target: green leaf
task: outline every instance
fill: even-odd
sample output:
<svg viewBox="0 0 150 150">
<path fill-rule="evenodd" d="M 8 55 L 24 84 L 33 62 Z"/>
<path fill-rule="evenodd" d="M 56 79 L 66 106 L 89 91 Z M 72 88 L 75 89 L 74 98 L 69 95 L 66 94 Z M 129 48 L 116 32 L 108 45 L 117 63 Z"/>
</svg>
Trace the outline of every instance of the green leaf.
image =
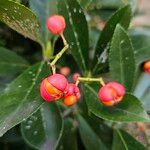
<svg viewBox="0 0 150 150">
<path fill-rule="evenodd" d="M 150 85 L 149 87 L 145 92 L 145 93 L 142 98 L 142 101 L 144 105 L 144 107 L 148 112 L 150 109 L 150 100 L 149 102 L 150 96 Z"/>
<path fill-rule="evenodd" d="M 110 71 L 112 79 L 113 80 L 117 81 L 121 83 L 126 86 L 126 91 L 128 91 L 128 92 L 132 90 L 135 76 L 135 65 L 134 50 L 132 46 L 132 44 L 125 30 L 119 25 L 117 25 L 117 26 L 114 33 L 111 44 L 109 57 L 109 61 Z"/>
<path fill-rule="evenodd" d="M 146 73 L 143 73 L 140 77 L 135 88 L 134 93 L 135 96 L 142 100 L 142 98 L 145 94 L 145 93 L 150 86 L 150 75 Z"/>
<path fill-rule="evenodd" d="M 107 125 L 106 125 L 107 123 L 93 114 L 91 112 L 88 116 L 87 114 L 87 112 L 84 116 L 84 117 L 88 123 L 97 135 L 109 150 L 111 149 L 112 145 L 113 132 L 112 128 L 111 128 Z M 110 123 L 109 121 L 108 125 Z"/>
<path fill-rule="evenodd" d="M 140 143 L 130 135 L 124 131 L 122 130 L 115 129 L 114 131 L 114 135 L 113 140 L 112 150 L 136 150 L 134 149 L 139 150 L 146 150 L 146 148 Z"/>
<path fill-rule="evenodd" d="M 9 0 L 0 0 L 0 20 L 6 24 L 11 28 L 24 36 L 29 38 L 35 41 L 40 43 L 42 45 L 40 29 L 39 24 L 36 17 L 34 13 L 32 12 L 26 7 L 25 6 L 13 1 Z"/>
<path fill-rule="evenodd" d="M 122 2 L 126 0 L 92 0 L 92 5 L 91 3 L 92 6 L 97 8 L 100 9 L 113 9 L 121 7 L 124 5 L 124 2 Z"/>
<path fill-rule="evenodd" d="M 78 0 L 82 8 L 84 9 L 94 0 Z"/>
<path fill-rule="evenodd" d="M 132 30 L 130 34 L 131 35 L 131 39 L 133 44 L 135 56 L 136 63 L 137 67 L 142 63 L 145 61 L 150 59 L 150 41 L 149 43 L 150 39 L 150 31 L 145 29 L 134 29 L 136 30 Z"/>
<path fill-rule="evenodd" d="M 103 66 L 106 61 L 107 59 L 108 58 L 104 59 L 103 58 L 104 53 L 107 53 L 108 49 L 108 44 L 111 40 L 112 37 L 117 24 L 119 24 L 117 23 L 121 24 L 126 30 L 129 26 L 132 14 L 130 5 L 127 5 L 115 12 L 108 21 L 105 27 L 101 33 L 97 42 L 95 50 L 95 56 L 93 62 L 93 67 L 94 65 L 93 69 L 94 73 L 98 72 L 101 67 L 102 64 Z"/>
<path fill-rule="evenodd" d="M 59 148 L 58 146 L 57 150 L 78 150 L 77 140 L 76 131 L 75 127 L 73 127 L 73 121 L 70 119 L 64 119 L 64 128 L 60 143 L 59 144 Z"/>
<path fill-rule="evenodd" d="M 96 149 L 98 150 L 102 150 L 100 149 L 104 150 L 108 150 L 107 149 L 104 144 L 103 144 L 101 140 L 92 129 L 87 123 L 82 116 L 78 115 L 79 126 L 79 130 L 81 138 L 86 149 L 87 150 L 93 150 L 91 149 L 96 150 Z"/>
<path fill-rule="evenodd" d="M 140 99 L 143 104 L 145 109 L 148 110 L 150 109 L 150 100 L 149 102 L 150 94 L 150 75 L 146 73 L 143 73 L 140 77 L 138 81 L 134 91 L 134 95 Z"/>
<path fill-rule="evenodd" d="M 28 66 L 28 64 L 26 60 L 24 60 L 24 59 L 13 52 L 9 50 L 5 49 L 7 48 L 0 47 L 0 55 L 1 53 L 0 58 L 0 75 L 17 74 L 15 73 L 21 72 L 27 68 Z"/>
<path fill-rule="evenodd" d="M 29 1 L 30 7 L 37 16 L 40 22 L 42 30 L 42 38 L 45 43 L 46 44 L 49 40 L 50 35 L 51 35 L 46 26 L 47 19 L 50 15 L 58 13 L 57 12 L 56 1 L 52 0 L 31 0 Z"/>
<path fill-rule="evenodd" d="M 59 13 L 65 17 L 66 23 L 65 37 L 70 46 L 70 48 L 69 50 L 73 56 L 81 70 L 84 72 L 87 70 L 88 58 L 89 40 L 88 29 L 87 24 L 84 13 L 83 12 L 80 6 L 77 2 L 76 0 L 60 0 L 58 3 L 58 7 Z"/>
<path fill-rule="evenodd" d="M 26 120 L 27 121 L 22 122 L 21 127 L 21 129 L 23 137 L 28 144 L 35 148 L 40 149 L 56 149 L 57 146 L 61 137 L 63 130 L 63 121 L 61 116 L 60 111 L 56 103 L 44 103 L 36 113 L 35 113 Z"/>
<path fill-rule="evenodd" d="M 142 105 L 138 99 L 134 96 L 130 94 L 126 94 L 123 99 L 120 103 L 112 107 L 110 107 L 103 105 L 100 101 L 97 96 L 98 88 L 92 87 L 86 84 L 85 83 L 84 90 L 84 94 L 88 96 L 86 96 L 86 101 L 89 111 L 90 111 L 98 117 L 102 118 L 102 119 L 114 121 L 119 122 L 134 122 L 138 121 L 145 122 L 149 122 L 150 120 L 147 114 L 144 110 Z"/>
<path fill-rule="evenodd" d="M 33 112 L 37 110 L 37 109 L 43 102 L 43 101 L 40 96 L 39 87 L 39 85 L 43 77 L 47 76 L 49 72 L 49 69 L 45 63 L 43 62 L 40 63 L 28 68 L 27 70 L 11 83 L 10 83 L 4 91 L 0 96 L 0 136 L 1 136 L 10 129 L 21 122 L 25 119 L 29 117 Z"/>
</svg>

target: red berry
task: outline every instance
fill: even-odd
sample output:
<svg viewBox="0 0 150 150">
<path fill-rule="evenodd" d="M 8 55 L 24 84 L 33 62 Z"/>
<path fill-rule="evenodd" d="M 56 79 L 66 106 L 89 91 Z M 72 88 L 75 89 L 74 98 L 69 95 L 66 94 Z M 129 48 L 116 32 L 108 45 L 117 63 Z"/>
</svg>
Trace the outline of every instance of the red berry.
<svg viewBox="0 0 150 150">
<path fill-rule="evenodd" d="M 70 73 L 70 68 L 68 67 L 63 67 L 60 69 L 60 73 L 65 76 L 68 76 Z"/>
<path fill-rule="evenodd" d="M 123 85 L 117 82 L 109 82 L 109 83 L 100 88 L 100 89 L 98 93 L 98 97 L 104 105 L 109 106 L 114 106 L 112 105 L 116 104 L 122 100 L 125 93 L 125 89 Z"/>
<path fill-rule="evenodd" d="M 78 77 L 82 76 L 78 73 L 74 73 L 72 78 L 73 78 L 74 83 L 77 81 Z"/>
<path fill-rule="evenodd" d="M 40 91 L 41 97 L 46 101 L 50 101 L 48 102 L 52 101 L 62 98 L 64 95 L 64 91 L 66 88 L 68 84 L 67 80 L 63 75 L 59 74 L 55 74 L 53 75 L 52 75 L 48 77 L 43 80 L 40 86 Z"/>
<path fill-rule="evenodd" d="M 81 96 L 79 88 L 74 84 L 68 84 L 67 89 L 66 87 L 64 99 L 63 101 L 65 105 L 69 106 L 74 104 L 79 100 Z"/>
<path fill-rule="evenodd" d="M 63 33 L 66 26 L 65 20 L 63 16 L 57 15 L 53 15 L 49 17 L 47 21 L 47 26 L 50 31 L 54 34 L 59 34 Z"/>
<path fill-rule="evenodd" d="M 148 61 L 146 61 L 143 66 L 144 70 L 146 73 L 150 73 L 150 60 Z"/>
</svg>

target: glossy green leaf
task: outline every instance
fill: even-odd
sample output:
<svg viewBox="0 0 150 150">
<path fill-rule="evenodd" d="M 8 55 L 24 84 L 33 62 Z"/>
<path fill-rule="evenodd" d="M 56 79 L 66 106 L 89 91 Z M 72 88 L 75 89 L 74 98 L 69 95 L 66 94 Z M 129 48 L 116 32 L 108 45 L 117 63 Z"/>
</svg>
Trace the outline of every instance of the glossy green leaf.
<svg viewBox="0 0 150 150">
<path fill-rule="evenodd" d="M 7 73 L 7 76 L 2 76 L 4 75 L 0 76 L 0 93 L 4 92 L 3 91 L 11 81 L 15 78 L 16 78 L 16 75 L 9 74 L 9 76 Z"/>
<path fill-rule="evenodd" d="M 82 116 L 78 115 L 79 126 L 79 130 L 82 141 L 86 149 L 87 150 L 93 150 L 91 149 L 96 150 L 96 149 L 98 150 L 102 150 L 100 149 L 104 150 L 108 150 L 107 149 L 104 144 L 103 144 L 101 140 L 92 129 L 85 120 Z"/>
<path fill-rule="evenodd" d="M 40 22 L 42 30 L 42 39 L 44 40 L 45 44 L 48 42 L 50 35 L 51 35 L 46 26 L 47 19 L 50 15 L 55 14 L 57 14 L 56 3 L 58 1 L 52 0 L 31 0 L 29 1 L 30 7 L 37 16 Z"/>
<path fill-rule="evenodd" d="M 21 129 L 23 137 L 28 144 L 35 148 L 40 149 L 56 149 L 57 146 L 61 137 L 63 130 L 63 121 L 61 116 L 60 111 L 56 103 L 44 103 L 36 113 L 35 113 L 23 122 L 22 121 L 21 128 Z"/>
<path fill-rule="evenodd" d="M 49 72 L 49 68 L 44 64 L 46 63 L 42 62 L 41 63 L 30 67 L 22 74 L 16 79 L 11 83 L 10 83 L 4 91 L 0 96 L 0 134 L 1 136 L 10 129 L 21 122 L 32 114 L 43 102 L 43 101 L 40 96 L 39 87 L 39 85 L 43 77 L 47 76 Z"/>
<path fill-rule="evenodd" d="M 84 9 L 94 0 L 78 0 L 82 8 Z"/>
<path fill-rule="evenodd" d="M 59 144 L 59 148 L 58 146 L 57 150 L 78 150 L 77 139 L 76 130 L 74 126 L 73 125 L 73 121 L 70 119 L 64 119 L 64 128 L 61 139 Z"/>
<path fill-rule="evenodd" d="M 69 50 L 73 56 L 77 63 L 80 68 L 83 72 L 87 70 L 88 60 L 89 39 L 88 34 L 88 29 L 87 24 L 84 13 L 83 12 L 80 6 L 77 2 L 76 0 L 60 0 L 58 3 L 58 7 L 59 13 L 65 17 L 66 22 L 65 37 L 70 46 Z"/>
<path fill-rule="evenodd" d="M 134 149 L 139 150 L 146 150 L 146 148 L 140 143 L 130 135 L 124 131 L 122 130 L 114 129 L 114 134 L 113 141 L 112 150 L 136 150 Z"/>
<path fill-rule="evenodd" d="M 150 59 L 150 31 L 145 29 L 134 29 L 136 30 L 132 30 L 130 34 L 131 35 L 131 39 L 133 44 L 135 56 L 136 64 L 138 66 L 145 61 Z"/>
<path fill-rule="evenodd" d="M 86 84 L 85 83 L 84 90 L 84 94 L 89 96 L 86 96 L 86 101 L 89 111 L 96 115 L 98 117 L 102 118 L 106 120 L 109 120 L 119 122 L 134 122 L 138 121 L 145 122 L 149 122 L 150 120 L 147 114 L 144 110 L 142 105 L 138 99 L 134 96 L 130 94 L 126 94 L 123 99 L 120 103 L 112 107 L 110 107 L 103 105 L 100 101 L 97 96 L 98 88 L 93 87 Z"/>
<path fill-rule="evenodd" d="M 95 50 L 95 56 L 93 62 L 93 67 L 94 65 L 93 69 L 94 73 L 98 72 L 101 67 L 101 65 L 102 65 L 106 62 L 107 58 L 107 56 L 104 60 L 103 58 L 105 55 L 103 54 L 107 53 L 108 49 L 108 44 L 110 41 L 112 37 L 117 24 L 119 23 L 120 24 L 126 29 L 127 29 L 130 23 L 131 18 L 132 14 L 130 5 L 127 5 L 120 9 L 115 13 L 114 13 L 108 21 L 105 27 L 101 33 L 97 42 Z"/>
<path fill-rule="evenodd" d="M 27 68 L 28 66 L 28 64 L 26 60 L 24 60 L 24 59 L 13 52 L 9 50 L 5 49 L 7 48 L 0 47 L 0 75 L 17 74 L 15 73 L 21 72 Z"/>
<path fill-rule="evenodd" d="M 25 6 L 13 1 L 9 0 L 0 0 L 0 20 L 9 26 L 9 27 L 18 32 L 24 36 L 29 38 L 35 41 L 40 43 L 42 45 L 40 29 L 39 24 L 36 17 L 33 12 L 32 12 L 26 7 Z"/>
<path fill-rule="evenodd" d="M 126 91 L 131 91 L 133 87 L 133 84 L 135 76 L 135 65 L 134 50 L 132 46 L 132 44 L 125 30 L 119 25 L 117 25 L 117 26 L 114 33 L 111 44 L 109 58 L 110 73 L 111 73 L 112 80 L 117 81 L 121 83 L 126 86 Z"/>
</svg>

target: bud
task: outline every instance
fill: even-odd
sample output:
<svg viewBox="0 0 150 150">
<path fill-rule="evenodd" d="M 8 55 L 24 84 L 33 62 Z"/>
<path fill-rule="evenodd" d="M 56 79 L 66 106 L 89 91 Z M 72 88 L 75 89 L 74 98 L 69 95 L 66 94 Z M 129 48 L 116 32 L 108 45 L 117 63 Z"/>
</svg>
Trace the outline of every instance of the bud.
<svg viewBox="0 0 150 150">
<path fill-rule="evenodd" d="M 65 20 L 63 16 L 57 15 L 52 15 L 54 16 L 50 16 L 47 21 L 47 26 L 50 32 L 52 32 L 54 34 L 59 34 L 63 33 L 66 26 Z"/>
<path fill-rule="evenodd" d="M 60 69 L 60 73 L 65 76 L 68 76 L 70 73 L 70 68 L 68 67 L 63 67 Z"/>
<path fill-rule="evenodd" d="M 123 85 L 119 83 L 115 82 L 109 82 L 109 83 L 100 88 L 100 89 L 98 93 L 98 97 L 103 104 L 107 106 L 114 106 L 112 105 L 116 104 L 122 100 L 125 93 L 125 89 Z"/>
<path fill-rule="evenodd" d="M 78 79 L 78 77 L 82 76 L 78 73 L 74 73 L 72 79 L 73 77 L 74 84 Z"/>
</svg>

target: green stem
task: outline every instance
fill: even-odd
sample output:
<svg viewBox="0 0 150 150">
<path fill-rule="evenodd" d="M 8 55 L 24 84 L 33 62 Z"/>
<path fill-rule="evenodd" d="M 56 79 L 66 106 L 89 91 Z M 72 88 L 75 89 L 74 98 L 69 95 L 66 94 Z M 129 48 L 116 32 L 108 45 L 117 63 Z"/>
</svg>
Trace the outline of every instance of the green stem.
<svg viewBox="0 0 150 150">
<path fill-rule="evenodd" d="M 64 52 L 68 49 L 69 45 L 67 43 L 64 48 L 56 55 L 54 59 L 50 64 L 52 66 L 54 66 L 59 59 L 60 59 Z"/>
<path fill-rule="evenodd" d="M 90 78 L 86 77 L 88 78 L 82 77 L 78 77 L 78 82 L 100 82 L 100 83 L 103 87 L 105 84 L 103 80 L 103 78 Z"/>
<path fill-rule="evenodd" d="M 69 47 L 69 46 L 63 34 L 64 33 L 60 34 L 60 35 L 62 39 L 64 44 L 64 48 L 56 55 L 54 59 L 50 64 L 51 67 L 55 65 L 57 61 L 61 58 L 64 53 Z"/>
<path fill-rule="evenodd" d="M 68 45 L 66 40 L 63 34 L 64 33 L 60 34 L 61 37 L 65 46 Z"/>
</svg>

